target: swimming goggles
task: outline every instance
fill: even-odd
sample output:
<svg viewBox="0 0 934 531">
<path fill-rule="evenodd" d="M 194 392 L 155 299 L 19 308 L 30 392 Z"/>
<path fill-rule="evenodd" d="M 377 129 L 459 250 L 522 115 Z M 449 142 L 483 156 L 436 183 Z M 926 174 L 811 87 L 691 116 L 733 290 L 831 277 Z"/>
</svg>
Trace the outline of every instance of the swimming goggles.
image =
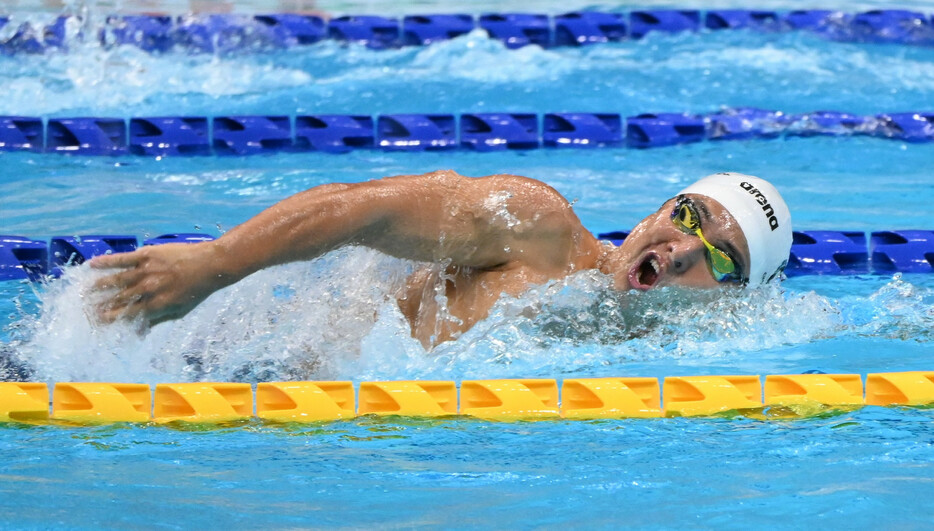
<svg viewBox="0 0 934 531">
<path fill-rule="evenodd" d="M 699 215 L 693 201 L 685 196 L 679 196 L 678 200 L 672 213 L 671 218 L 676 227 L 684 233 L 698 236 L 707 249 L 707 264 L 714 279 L 718 282 L 743 282 L 742 273 L 738 271 L 734 260 L 725 252 L 710 244 L 701 231 Z"/>
</svg>

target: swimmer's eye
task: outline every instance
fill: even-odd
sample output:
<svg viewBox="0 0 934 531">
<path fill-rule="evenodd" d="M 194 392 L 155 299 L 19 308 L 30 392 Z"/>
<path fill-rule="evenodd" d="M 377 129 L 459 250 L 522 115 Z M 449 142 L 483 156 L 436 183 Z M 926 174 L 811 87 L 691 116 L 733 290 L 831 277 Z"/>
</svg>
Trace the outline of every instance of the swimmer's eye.
<svg viewBox="0 0 934 531">
<path fill-rule="evenodd" d="M 735 260 L 726 252 L 710 244 L 702 233 L 700 219 L 694 202 L 688 197 L 682 195 L 677 198 L 676 204 L 671 216 L 673 223 L 684 233 L 698 236 L 707 248 L 707 264 L 713 278 L 718 282 L 731 282 L 742 283 L 744 280 Z"/>
</svg>

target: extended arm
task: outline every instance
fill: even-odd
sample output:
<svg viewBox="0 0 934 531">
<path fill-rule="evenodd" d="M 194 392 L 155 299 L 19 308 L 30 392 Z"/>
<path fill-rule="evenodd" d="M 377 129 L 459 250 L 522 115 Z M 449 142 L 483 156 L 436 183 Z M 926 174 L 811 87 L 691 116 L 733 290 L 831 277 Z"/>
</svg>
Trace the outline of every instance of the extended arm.
<svg viewBox="0 0 934 531">
<path fill-rule="evenodd" d="M 507 175 L 471 179 L 449 172 L 397 177 L 355 184 L 333 184 L 320 186 L 285 199 L 212 242 L 146 247 L 132 253 L 97 257 L 92 262 L 92 267 L 124 269 L 101 279 L 95 287 L 116 292 L 99 314 L 105 322 L 142 313 L 153 323 L 182 316 L 216 290 L 233 283 L 262 268 L 294 261 L 315 258 L 343 245 L 354 244 L 367 246 L 397 257 L 421 261 L 449 261 L 455 265 L 480 269 L 507 267 L 518 263 L 547 271 L 566 269 L 575 256 L 575 245 L 586 233 L 567 203 L 557 192 L 538 181 Z"/>
</svg>

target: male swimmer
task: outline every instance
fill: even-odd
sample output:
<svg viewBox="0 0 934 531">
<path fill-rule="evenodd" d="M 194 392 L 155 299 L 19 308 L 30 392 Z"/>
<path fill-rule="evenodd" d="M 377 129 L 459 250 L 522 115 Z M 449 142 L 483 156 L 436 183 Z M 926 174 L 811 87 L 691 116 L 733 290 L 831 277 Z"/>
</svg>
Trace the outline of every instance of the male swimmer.
<svg viewBox="0 0 934 531">
<path fill-rule="evenodd" d="M 597 239 L 584 228 L 564 196 L 540 181 L 507 174 L 472 179 L 447 170 L 420 175 L 391 177 L 363 183 L 322 185 L 289 197 L 211 242 L 148 246 L 131 253 L 100 256 L 90 261 L 93 268 L 118 270 L 99 279 L 94 288 L 112 293 L 98 311 L 103 322 L 140 316 L 150 324 L 182 317 L 214 292 L 266 267 L 301 260 L 310 260 L 344 245 L 363 245 L 399 258 L 441 265 L 416 270 L 398 296 L 398 305 L 411 325 L 412 335 L 426 345 L 451 339 L 486 317 L 500 295 L 518 296 L 529 287 L 587 269 L 596 269 L 612 277 L 615 289 L 644 291 L 662 286 L 709 288 L 722 286 L 755 287 L 781 278 L 792 243 L 790 212 L 775 187 L 760 178 L 734 173 L 719 173 L 692 184 L 638 224 L 619 248 Z M 449 313 L 458 319 L 439 322 L 434 288 L 444 281 Z"/>
</svg>

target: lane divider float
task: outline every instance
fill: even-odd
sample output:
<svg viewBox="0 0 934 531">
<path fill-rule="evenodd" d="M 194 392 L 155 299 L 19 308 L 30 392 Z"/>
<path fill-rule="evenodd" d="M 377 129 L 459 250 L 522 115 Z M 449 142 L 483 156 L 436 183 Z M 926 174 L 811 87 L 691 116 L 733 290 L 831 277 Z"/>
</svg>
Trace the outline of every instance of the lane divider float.
<svg viewBox="0 0 934 531">
<path fill-rule="evenodd" d="M 934 19 L 923 13 L 909 10 L 881 9 L 857 13 L 822 10 L 775 11 L 730 9 L 705 11 L 672 9 L 623 12 L 578 11 L 554 16 L 529 13 L 449 14 L 410 15 L 402 18 L 366 15 L 327 17 L 287 13 L 269 14 L 205 14 L 174 16 L 159 14 L 118 15 L 106 17 L 100 27 L 94 28 L 79 17 L 62 15 L 45 25 L 27 21 L 18 22 L 16 16 L 0 16 L 0 30 L 9 25 L 0 44 L 0 54 L 38 53 L 66 49 L 77 42 L 97 42 L 102 46 L 131 45 L 152 53 L 162 53 L 177 49 L 190 53 L 222 53 L 276 50 L 311 45 L 328 39 L 359 44 L 377 50 L 426 45 L 455 38 L 480 28 L 510 49 L 533 45 L 544 47 L 579 46 L 640 39 L 653 32 L 672 34 L 684 32 L 735 30 L 739 29 L 771 33 L 804 30 L 834 41 L 916 45 L 934 45 Z"/>
<path fill-rule="evenodd" d="M 742 414 L 758 418 L 804 417 L 833 410 L 875 406 L 924 406 L 934 403 L 934 371 L 868 373 L 864 384 L 860 374 L 803 374 L 766 376 L 764 387 L 760 375 L 723 375 L 667 377 L 662 380 L 642 377 L 583 378 L 565 379 L 560 385 L 555 379 L 501 379 L 453 381 L 380 381 L 360 383 L 356 390 L 350 381 L 267 382 L 257 384 L 255 392 L 249 383 L 158 383 L 153 391 L 147 384 L 119 383 L 54 383 L 50 406 L 48 384 L 31 382 L 0 382 L 0 422 L 43 422 L 48 420 L 82 424 L 125 422 L 171 422 L 222 423 L 252 419 L 285 422 L 316 422 L 352 419 L 359 416 L 450 417 L 458 415 L 498 421 L 562 419 L 609 419 L 679 417 L 702 417 L 726 414 Z"/>
<path fill-rule="evenodd" d="M 826 136 L 866 136 L 915 143 L 934 142 L 934 111 L 900 112 L 865 116 L 835 111 L 821 111 L 792 115 L 779 111 L 750 108 L 728 108 L 706 114 L 674 113 L 644 113 L 628 117 L 612 112 L 595 113 L 554 112 L 541 115 L 533 113 L 399 114 L 376 115 L 223 116 L 209 117 L 179 116 L 119 118 L 111 117 L 78 117 L 45 119 L 40 117 L 0 116 L 0 150 L 83 155 L 167 157 L 171 156 L 236 156 L 304 152 L 346 153 L 361 149 L 419 152 L 461 149 L 483 152 L 551 148 L 651 148 L 710 141 Z"/>
</svg>

